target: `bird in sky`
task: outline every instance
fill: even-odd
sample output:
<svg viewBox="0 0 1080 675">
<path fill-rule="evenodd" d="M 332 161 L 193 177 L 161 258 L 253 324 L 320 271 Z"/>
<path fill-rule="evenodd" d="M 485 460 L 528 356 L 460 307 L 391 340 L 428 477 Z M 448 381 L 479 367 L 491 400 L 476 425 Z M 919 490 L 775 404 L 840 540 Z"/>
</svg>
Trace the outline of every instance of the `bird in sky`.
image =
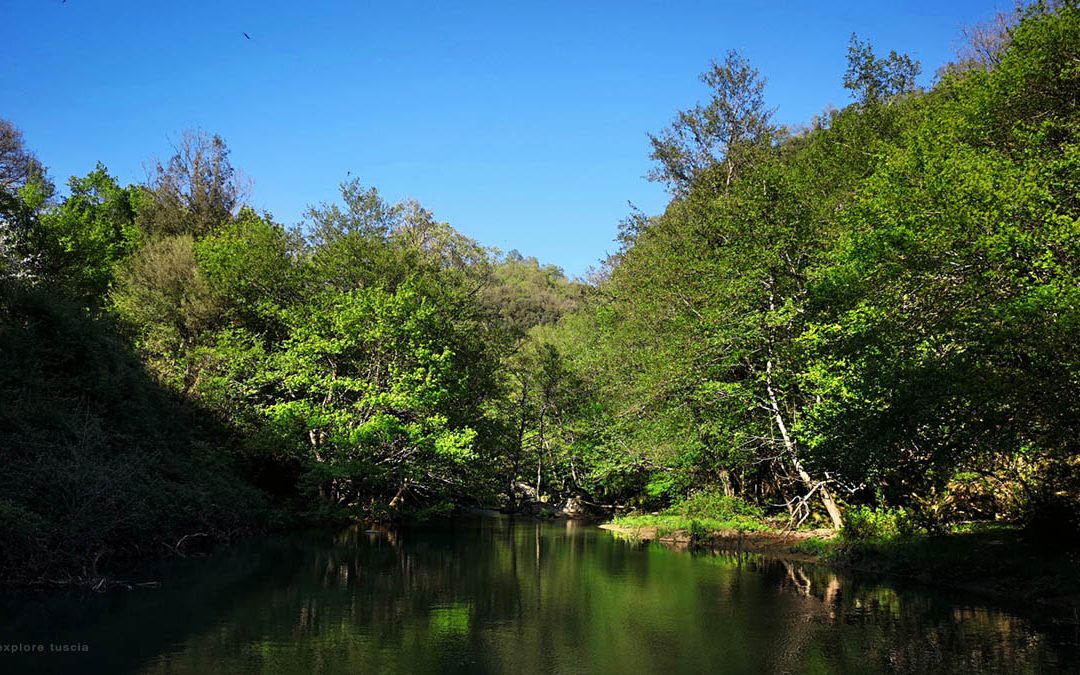
<svg viewBox="0 0 1080 675">
<path fill-rule="evenodd" d="M 244 37 L 248 39 L 249 40 L 251 40 L 251 37 L 245 32 L 243 32 Z"/>
</svg>

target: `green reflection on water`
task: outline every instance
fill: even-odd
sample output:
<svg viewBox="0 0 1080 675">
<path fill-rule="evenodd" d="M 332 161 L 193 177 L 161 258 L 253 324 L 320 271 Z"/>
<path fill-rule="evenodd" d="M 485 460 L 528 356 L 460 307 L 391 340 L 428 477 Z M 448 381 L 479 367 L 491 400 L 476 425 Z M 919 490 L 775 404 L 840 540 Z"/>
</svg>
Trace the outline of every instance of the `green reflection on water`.
<svg viewBox="0 0 1080 675">
<path fill-rule="evenodd" d="M 1000 610 L 930 593 L 837 576 L 826 569 L 745 555 L 696 555 L 617 540 L 604 531 L 571 523 L 542 523 L 490 517 L 459 519 L 372 535 L 358 528 L 334 534 L 267 538 L 224 549 L 208 559 L 179 561 L 141 573 L 162 579 L 162 588 L 104 595 L 73 593 L 10 593 L 2 596 L 3 641 L 86 643 L 85 654 L 0 655 L 0 672 L 161 673 L 546 673 L 973 672 L 1032 673 L 1077 671 L 1080 651 L 1069 617 Z"/>
</svg>

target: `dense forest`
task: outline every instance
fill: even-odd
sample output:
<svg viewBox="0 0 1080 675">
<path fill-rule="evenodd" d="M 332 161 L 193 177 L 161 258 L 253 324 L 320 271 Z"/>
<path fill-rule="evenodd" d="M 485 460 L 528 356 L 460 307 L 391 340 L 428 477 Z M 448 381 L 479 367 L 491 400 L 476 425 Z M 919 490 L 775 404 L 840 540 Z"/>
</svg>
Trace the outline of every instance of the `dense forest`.
<svg viewBox="0 0 1080 675">
<path fill-rule="evenodd" d="M 0 566 L 4 580 L 91 579 L 125 558 L 186 550 L 253 531 L 340 520 L 422 518 L 476 505 L 525 512 L 708 509 L 724 514 L 874 532 L 940 533 L 963 521 L 995 521 L 1021 524 L 1032 537 L 1080 539 L 1080 11 L 1067 2 L 1036 5 L 970 31 L 967 50 L 921 90 L 918 63 L 895 51 L 883 57 L 852 35 L 843 81 L 853 101 L 794 130 L 775 123 L 761 73 L 734 51 L 701 75 L 711 96 L 651 137 L 655 179 L 670 187 L 671 202 L 658 217 L 634 212 L 620 227 L 620 250 L 583 282 L 523 255 L 486 249 L 411 200 L 393 204 L 357 181 L 342 184 L 340 202 L 313 206 L 294 228 L 252 209 L 222 138 L 189 131 L 145 184 L 121 186 L 103 164 L 59 190 L 14 124 L 0 120 Z"/>
</svg>

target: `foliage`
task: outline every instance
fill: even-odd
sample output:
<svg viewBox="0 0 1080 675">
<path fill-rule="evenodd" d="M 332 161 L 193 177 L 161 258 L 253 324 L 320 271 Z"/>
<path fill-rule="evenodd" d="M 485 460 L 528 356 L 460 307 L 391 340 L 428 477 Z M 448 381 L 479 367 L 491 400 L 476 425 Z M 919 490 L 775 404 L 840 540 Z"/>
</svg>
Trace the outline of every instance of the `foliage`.
<svg viewBox="0 0 1080 675">
<path fill-rule="evenodd" d="M 1075 105 L 1062 93 L 1076 90 L 1071 65 L 1080 26 L 1075 9 L 1052 15 L 1035 14 L 1015 30 L 1012 42 L 995 69 L 951 74 L 926 98 L 910 101 L 908 123 L 888 158 L 844 212 L 850 228 L 829 265 L 818 271 L 813 300 L 821 312 L 801 338 L 813 363 L 805 379 L 817 398 L 804 417 L 803 435 L 823 466 L 854 482 L 873 481 L 894 504 L 944 487 L 957 469 L 1002 466 L 1011 457 L 1071 456 L 1076 452 L 1069 430 L 1075 421 L 1076 343 L 1068 338 L 1078 327 L 1075 171 L 1068 169 L 1076 130 Z M 1026 120 L 1037 107 L 1046 118 L 1035 126 L 1056 129 L 1053 143 Z M 1005 110 L 1021 98 L 1026 112 Z M 1039 84 L 1050 73 L 1059 79 Z"/>
<path fill-rule="evenodd" d="M 845 540 L 858 541 L 877 539 L 891 539 L 910 536 L 920 533 L 920 529 L 910 513 L 901 508 L 891 509 L 884 507 L 873 508 L 864 504 L 847 509 L 843 528 L 841 534 Z"/>
<path fill-rule="evenodd" d="M 134 223 L 134 190 L 121 188 L 103 165 L 99 164 L 94 171 L 82 178 L 72 177 L 68 183 L 70 194 L 57 207 L 42 214 L 35 236 L 35 247 L 42 258 L 43 273 L 65 285 L 68 294 L 81 300 L 89 306 L 98 304 L 111 288 L 117 267 L 136 245 L 139 235 Z"/>
<path fill-rule="evenodd" d="M 763 518 L 765 514 L 761 508 L 744 500 L 724 494 L 715 490 L 709 490 L 696 493 L 684 500 L 673 505 L 664 513 L 695 518 L 731 519 L 736 517 Z"/>
<path fill-rule="evenodd" d="M 768 530 L 769 526 L 763 522 L 746 517 L 716 518 L 689 518 L 684 516 L 668 514 L 638 514 L 617 516 L 611 523 L 621 528 L 631 531 L 654 529 L 657 537 L 666 537 L 681 533 L 689 533 L 695 529 L 698 533 L 737 532 L 751 532 Z M 699 536 L 699 540 L 705 537 Z"/>
<path fill-rule="evenodd" d="M 583 295 L 584 285 L 568 280 L 560 269 L 552 265 L 543 265 L 533 257 L 523 257 L 516 251 L 512 251 L 494 266 L 493 282 L 484 288 L 481 300 L 489 312 L 497 316 L 499 323 L 509 331 L 514 339 L 522 340 L 533 326 L 556 324 L 560 318 L 576 309 Z"/>
<path fill-rule="evenodd" d="M 222 452 L 222 437 L 150 378 L 127 348 L 113 337 L 109 323 L 82 315 L 78 307 L 43 288 L 28 288 L 23 282 L 0 282 L 0 439 L 5 469 L 0 480 L 0 534 L 6 543 L 0 552 L 2 581 L 34 579 L 38 574 L 95 576 L 123 558 L 173 545 L 183 536 L 198 533 L 218 539 L 267 524 L 272 517 L 261 494 L 244 483 L 229 457 Z"/>
<path fill-rule="evenodd" d="M 1075 550 L 1080 544 L 1080 461 L 1075 458 L 1068 462 L 1054 462 L 1042 472 L 1039 482 L 1032 488 L 1032 493 L 1026 501 L 1021 518 L 1025 536 L 1029 542 L 1044 549 Z"/>
<path fill-rule="evenodd" d="M 730 530 L 755 531 L 767 529 L 763 509 L 753 504 L 712 490 L 697 493 L 657 514 L 624 515 L 616 518 L 614 522 L 621 527 L 630 528 L 655 527 L 660 536 L 677 531 L 688 532 L 692 542 L 702 543 L 709 532 Z"/>
<path fill-rule="evenodd" d="M 708 536 L 708 531 L 704 525 L 698 520 L 691 520 L 687 529 L 687 532 L 690 538 L 690 542 L 691 546 L 697 546 L 702 544 Z"/>
<path fill-rule="evenodd" d="M 783 503 L 799 521 L 826 486 L 857 506 L 903 508 L 911 529 L 940 530 L 949 518 L 965 517 L 956 476 L 973 473 L 1005 495 L 983 500 L 977 517 L 1011 517 L 1013 495 L 1050 493 L 1030 487 L 1052 483 L 1038 476 L 1077 454 L 1075 395 L 1080 369 L 1074 336 L 1079 328 L 1076 144 L 1078 9 L 1067 4 L 1031 6 L 995 50 L 992 67 L 947 69 L 931 91 L 914 88 L 917 64 L 901 54 L 876 57 L 868 44 L 852 40 L 846 79 L 857 103 L 819 118 L 810 129 L 737 148 L 737 172 L 725 154 L 715 155 L 658 218 L 634 218 L 597 289 L 580 312 L 560 325 L 568 361 L 596 393 L 598 408 L 581 431 L 600 456 L 644 471 L 638 490 L 663 506 L 704 485 L 760 503 Z"/>
<path fill-rule="evenodd" d="M 712 92 L 709 104 L 678 113 L 675 123 L 658 135 L 650 135 L 652 150 L 651 158 L 659 164 L 649 175 L 650 179 L 665 182 L 678 194 L 685 194 L 702 175 L 714 165 L 724 164 L 729 182 L 734 172 L 740 146 L 766 143 L 776 130 L 771 121 L 772 111 L 766 108 L 764 97 L 765 81 L 746 59 L 734 50 L 729 52 L 722 63 L 713 62 L 711 69 L 700 76 L 701 82 L 709 86 Z"/>
<path fill-rule="evenodd" d="M 270 358 L 267 376 L 270 402 L 262 408 L 272 428 L 285 437 L 308 439 L 311 466 L 308 478 L 336 504 L 360 506 L 374 495 L 398 499 L 409 489 L 434 498 L 454 486 L 463 491 L 462 479 L 469 475 L 469 467 L 477 458 L 472 446 L 476 431 L 461 424 L 460 415 L 454 414 L 454 403 L 461 400 L 463 382 L 455 366 L 455 354 L 446 343 L 450 328 L 434 306 L 420 298 L 411 285 L 405 285 L 392 294 L 377 288 L 332 295 L 288 317 L 289 336 Z"/>
<path fill-rule="evenodd" d="M 154 165 L 152 177 L 141 198 L 138 219 L 140 230 L 152 236 L 203 235 L 231 218 L 243 200 L 244 187 L 229 159 L 229 151 L 222 137 L 199 131 L 189 131 L 182 134 L 171 157 L 164 163 L 158 162 Z"/>
<path fill-rule="evenodd" d="M 851 91 L 857 102 L 863 106 L 886 102 L 900 95 L 913 92 L 916 88 L 916 78 L 922 70 L 920 64 L 906 55 L 891 51 L 887 57 L 876 57 L 870 42 L 860 42 L 856 35 L 852 34 L 848 50 L 848 69 L 843 78 L 844 87 Z"/>
<path fill-rule="evenodd" d="M 53 183 L 47 175 L 44 167 L 32 152 L 25 147 L 21 131 L 7 120 L 0 119 L 0 276 L 34 279 L 40 276 L 41 253 L 36 248 L 39 223 L 38 217 L 51 201 L 55 191 Z"/>
</svg>

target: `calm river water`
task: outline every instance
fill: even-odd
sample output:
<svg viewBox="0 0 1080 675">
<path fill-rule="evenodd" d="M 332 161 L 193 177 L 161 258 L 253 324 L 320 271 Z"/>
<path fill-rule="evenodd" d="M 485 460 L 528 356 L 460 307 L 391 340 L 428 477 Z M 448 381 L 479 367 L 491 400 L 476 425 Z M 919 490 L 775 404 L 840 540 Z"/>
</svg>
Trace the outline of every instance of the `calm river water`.
<svg viewBox="0 0 1080 675">
<path fill-rule="evenodd" d="M 138 571 L 140 578 L 161 579 L 161 587 L 116 593 L 24 592 L 0 594 L 0 644 L 43 648 L 43 653 L 0 651 L 0 673 L 36 672 L 181 674 L 236 673 L 312 674 L 329 673 L 816 673 L 1029 673 L 1080 672 L 1080 636 L 1073 611 L 994 606 L 970 597 L 941 595 L 923 588 L 837 575 L 826 569 L 743 555 L 692 554 L 617 540 L 608 532 L 572 523 L 542 523 L 496 517 L 472 517 L 406 528 L 378 535 L 358 529 L 340 533 L 269 537 L 232 546 L 205 558 L 179 560 Z"/>
</svg>

